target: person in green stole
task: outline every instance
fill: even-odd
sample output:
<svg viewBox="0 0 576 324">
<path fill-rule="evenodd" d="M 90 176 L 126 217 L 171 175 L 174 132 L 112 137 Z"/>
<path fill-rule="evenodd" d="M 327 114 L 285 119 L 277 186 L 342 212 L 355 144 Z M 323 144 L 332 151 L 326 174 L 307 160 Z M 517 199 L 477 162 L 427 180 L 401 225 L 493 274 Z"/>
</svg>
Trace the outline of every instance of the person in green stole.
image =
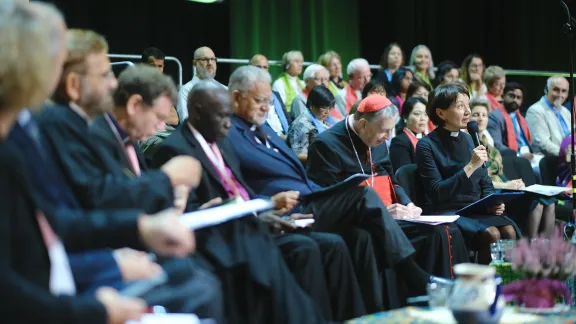
<svg viewBox="0 0 576 324">
<path fill-rule="evenodd" d="M 423 45 L 417 45 L 413 50 L 411 54 L 409 66 L 413 66 L 415 74 L 415 78 L 429 85 L 433 89 L 432 81 L 435 77 L 434 65 L 431 52 L 427 46 Z"/>
<path fill-rule="evenodd" d="M 302 80 L 299 79 L 299 75 L 302 73 L 304 60 L 301 52 L 295 50 L 284 53 L 281 62 L 284 72 L 280 74 L 279 78 L 274 81 L 272 89 L 273 91 L 277 91 L 285 105 L 286 109 L 290 112 L 291 105 L 297 94 L 301 93 L 305 85 Z"/>
</svg>

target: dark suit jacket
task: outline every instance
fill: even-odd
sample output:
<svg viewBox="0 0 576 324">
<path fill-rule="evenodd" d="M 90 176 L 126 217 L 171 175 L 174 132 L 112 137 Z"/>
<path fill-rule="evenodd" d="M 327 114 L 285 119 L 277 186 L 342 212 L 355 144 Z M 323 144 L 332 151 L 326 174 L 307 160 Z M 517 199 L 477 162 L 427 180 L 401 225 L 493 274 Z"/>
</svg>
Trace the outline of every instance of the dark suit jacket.
<svg viewBox="0 0 576 324">
<path fill-rule="evenodd" d="M 106 313 L 104 307 L 92 297 L 55 297 L 49 291 L 50 264 L 47 252 L 35 218 L 36 210 L 43 210 L 48 221 L 59 235 L 70 252 L 73 247 L 75 251 L 131 245 L 138 248 L 137 213 L 132 215 L 108 215 L 101 213 L 82 213 L 48 206 L 39 199 L 29 181 L 26 160 L 12 142 L 2 142 L 0 146 L 0 202 L 2 209 L 0 216 L 0 272 L 0 311 L 9 322 L 22 323 L 106 323 Z M 67 222 L 58 222 L 64 218 Z"/>
<path fill-rule="evenodd" d="M 513 152 L 515 155 L 515 152 L 508 147 L 507 138 L 507 127 L 506 122 L 503 116 L 501 111 L 497 109 L 490 112 L 488 124 L 487 129 L 494 141 L 494 146 L 500 151 L 504 153 L 507 151 Z M 533 152 L 532 147 L 530 143 L 528 143 L 528 148 L 529 146 L 531 152 Z M 517 113 L 521 113 L 518 110 Z"/>
<path fill-rule="evenodd" d="M 412 164 L 416 163 L 415 158 L 415 148 L 410 141 L 409 137 L 404 132 L 400 132 L 391 140 L 390 149 L 389 147 L 390 159 L 395 173 L 402 165 Z"/>
<path fill-rule="evenodd" d="M 141 209 L 148 213 L 154 213 L 173 204 L 173 191 L 169 178 L 163 172 L 157 171 L 148 172 L 136 178 L 130 166 L 122 157 L 120 148 L 107 125 L 103 124 L 102 117 L 96 119 L 91 130 L 88 123 L 68 106 L 56 105 L 44 109 L 37 118 L 42 131 L 65 176 L 67 182 L 73 190 L 82 207 L 86 209 L 134 208 Z"/>
<path fill-rule="evenodd" d="M 260 126 L 266 135 L 268 140 L 278 151 L 277 152 L 263 145 L 256 142 L 254 134 L 250 129 L 252 125 L 248 123 L 238 116 L 232 116 L 232 121 L 233 125 L 228 138 L 236 155 L 239 159 L 242 174 L 251 188 L 258 194 L 268 196 L 272 196 L 280 192 L 292 190 L 299 191 L 302 196 L 321 188 L 307 178 L 305 169 L 294 153 L 280 137 L 266 124 Z"/>
</svg>

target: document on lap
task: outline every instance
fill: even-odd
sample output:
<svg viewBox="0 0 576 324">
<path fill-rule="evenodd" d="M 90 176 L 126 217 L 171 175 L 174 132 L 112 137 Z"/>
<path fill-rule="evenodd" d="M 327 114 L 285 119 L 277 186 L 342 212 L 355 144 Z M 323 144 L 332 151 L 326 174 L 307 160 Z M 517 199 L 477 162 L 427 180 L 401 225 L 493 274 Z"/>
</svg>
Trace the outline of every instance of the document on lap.
<svg viewBox="0 0 576 324">
<path fill-rule="evenodd" d="M 437 225 L 441 224 L 452 223 L 456 221 L 460 216 L 458 215 L 422 215 L 418 217 L 411 219 L 402 219 L 409 222 L 426 224 L 429 225 Z"/>
<path fill-rule="evenodd" d="M 271 209 L 275 206 L 271 200 L 257 199 L 253 200 L 232 204 L 228 204 L 184 214 L 180 218 L 182 223 L 190 229 L 195 230 L 220 224 L 231 220 L 240 218 L 248 215 L 252 216 L 256 213 Z"/>
<path fill-rule="evenodd" d="M 202 323 L 197 316 L 193 314 L 144 314 L 140 320 L 141 321 L 129 321 L 124 324 L 197 324 Z"/>
<path fill-rule="evenodd" d="M 528 192 L 540 195 L 549 197 L 556 196 L 562 194 L 570 193 L 571 189 L 565 187 L 555 186 L 551 186 L 535 184 L 524 188 L 515 190 L 516 191 L 521 191 Z"/>
<path fill-rule="evenodd" d="M 306 195 L 300 197 L 301 200 L 308 200 L 317 198 L 325 196 L 351 188 L 358 187 L 361 183 L 365 181 L 371 177 L 371 175 L 363 174 L 359 173 L 351 176 L 346 179 L 331 186 L 325 187 L 321 189 Z"/>
</svg>

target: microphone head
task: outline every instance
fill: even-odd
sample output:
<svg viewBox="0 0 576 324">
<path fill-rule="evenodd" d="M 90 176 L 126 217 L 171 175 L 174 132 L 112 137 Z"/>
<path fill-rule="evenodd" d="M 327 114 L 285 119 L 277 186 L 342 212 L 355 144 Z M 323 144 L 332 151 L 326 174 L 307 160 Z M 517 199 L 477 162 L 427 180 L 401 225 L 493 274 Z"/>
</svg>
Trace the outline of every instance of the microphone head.
<svg viewBox="0 0 576 324">
<path fill-rule="evenodd" d="M 467 123 L 467 130 L 469 134 L 473 134 L 476 133 L 476 135 L 479 131 L 478 125 L 476 121 L 471 121 Z"/>
</svg>

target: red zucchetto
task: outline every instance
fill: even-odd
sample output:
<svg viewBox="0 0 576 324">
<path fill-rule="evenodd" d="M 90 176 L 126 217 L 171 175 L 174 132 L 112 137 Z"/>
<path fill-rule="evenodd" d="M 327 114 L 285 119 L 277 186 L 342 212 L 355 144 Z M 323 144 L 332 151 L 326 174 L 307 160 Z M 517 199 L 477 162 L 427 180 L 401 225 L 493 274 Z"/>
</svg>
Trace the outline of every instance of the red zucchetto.
<svg viewBox="0 0 576 324">
<path fill-rule="evenodd" d="M 374 94 L 369 96 L 362 100 L 358 106 L 357 111 L 362 113 L 366 113 L 375 112 L 380 110 L 393 104 L 387 97 L 378 94 Z"/>
</svg>

